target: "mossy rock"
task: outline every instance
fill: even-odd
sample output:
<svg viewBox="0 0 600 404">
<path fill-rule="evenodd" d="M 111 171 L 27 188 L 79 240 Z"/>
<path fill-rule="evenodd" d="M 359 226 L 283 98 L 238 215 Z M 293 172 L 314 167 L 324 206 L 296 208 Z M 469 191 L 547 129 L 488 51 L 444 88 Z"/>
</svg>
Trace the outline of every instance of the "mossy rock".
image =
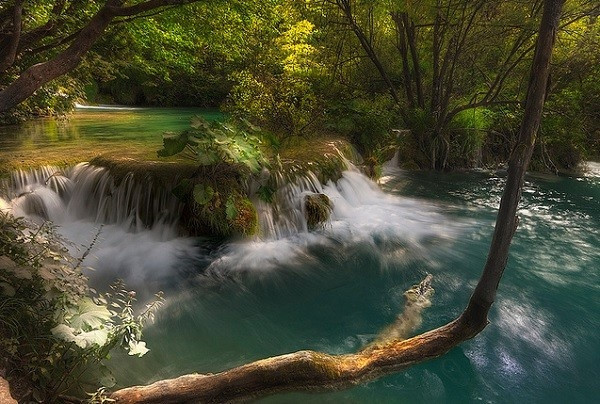
<svg viewBox="0 0 600 404">
<path fill-rule="evenodd" d="M 319 193 L 305 195 L 304 201 L 305 215 L 308 227 L 310 230 L 320 227 L 329 220 L 332 209 L 332 203 L 327 195 Z"/>
<path fill-rule="evenodd" d="M 320 138 L 313 138 L 307 139 L 303 138 L 297 139 L 294 142 L 288 141 L 281 147 L 279 154 L 282 171 L 286 173 L 289 181 L 293 181 L 296 175 L 301 175 L 308 171 L 312 171 L 323 184 L 329 181 L 337 181 L 341 176 L 343 171 L 347 169 L 345 158 L 356 163 L 360 158 L 348 140 L 338 137 L 333 137 L 324 135 Z"/>
<path fill-rule="evenodd" d="M 180 179 L 191 177 L 197 170 L 196 166 L 189 163 L 154 161 L 148 161 L 125 157 L 118 158 L 118 157 L 99 156 L 90 160 L 90 164 L 95 166 L 107 168 L 117 184 L 132 173 L 137 179 L 148 178 L 152 178 L 159 184 L 168 188 L 175 186 Z"/>
<path fill-rule="evenodd" d="M 245 197 L 239 197 L 234 199 L 235 212 L 235 216 L 229 220 L 230 223 L 234 232 L 246 236 L 250 236 L 258 233 L 259 227 L 258 214 L 255 207 L 249 199 Z"/>
</svg>

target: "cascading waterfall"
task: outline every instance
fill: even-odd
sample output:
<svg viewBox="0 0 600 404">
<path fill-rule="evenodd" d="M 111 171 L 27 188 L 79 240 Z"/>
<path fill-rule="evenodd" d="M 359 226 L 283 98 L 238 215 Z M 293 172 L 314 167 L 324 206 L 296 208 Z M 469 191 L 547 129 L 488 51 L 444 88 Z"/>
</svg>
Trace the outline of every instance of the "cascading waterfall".
<svg viewBox="0 0 600 404">
<path fill-rule="evenodd" d="M 310 259 L 307 248 L 335 244 L 344 249 L 369 248 L 383 255 L 397 255 L 409 251 L 416 252 L 425 239 L 450 237 L 457 226 L 447 226 L 446 220 L 434 207 L 415 200 L 387 194 L 347 161 L 347 168 L 336 182 L 321 183 L 312 171 L 291 175 L 277 174 L 275 201 L 270 204 L 255 198 L 261 230 L 260 236 L 252 240 L 228 243 L 218 248 L 201 249 L 197 238 L 181 237 L 176 228 L 183 208 L 180 201 L 164 186 L 153 182 L 151 178 L 125 174 L 118 182 L 108 169 L 84 163 L 71 168 L 43 167 L 36 170 L 15 172 L 2 186 L 3 197 L 0 201 L 0 208 L 9 209 L 16 215 L 36 220 L 52 220 L 66 239 L 73 242 L 72 250 L 75 256 L 87 247 L 100 231 L 100 236 L 85 264 L 97 269 L 95 277 L 107 280 L 122 278 L 131 283 L 137 284 L 155 281 L 161 284 L 175 270 L 209 273 L 228 273 L 232 271 L 277 268 L 283 263 L 296 262 L 300 268 L 304 259 Z M 304 200 L 308 194 L 326 194 L 332 205 L 330 220 L 319 229 L 308 231 Z M 173 178 L 173 187 L 179 181 Z"/>
<path fill-rule="evenodd" d="M 176 197 L 167 189 L 154 184 L 151 177 L 145 177 L 141 180 L 137 179 L 133 173 L 126 174 L 120 181 L 116 181 L 108 169 L 91 165 L 87 163 L 80 163 L 74 167 L 65 169 L 51 166 L 47 166 L 32 170 L 20 170 L 13 173 L 10 179 L 3 184 L 3 190 L 6 198 L 10 201 L 8 204 L 15 215 L 52 221 L 59 224 L 69 221 L 86 219 L 103 224 L 128 224 L 134 231 L 159 226 L 174 227 L 178 221 L 182 206 Z"/>
<path fill-rule="evenodd" d="M 390 257 L 390 261 L 402 254 L 418 254 L 429 239 L 451 239 L 460 227 L 455 223 L 451 225 L 435 206 L 416 200 L 387 194 L 349 162 L 345 162 L 347 167 L 338 181 L 322 184 L 314 173 L 308 171 L 291 179 L 279 174 L 276 180 L 278 187 L 273 204 L 257 200 L 253 201 L 257 206 L 261 228 L 261 239 L 228 244 L 223 247 L 221 254 L 208 268 L 208 272 L 217 273 L 254 270 L 261 271 L 289 266 L 290 262 L 299 269 L 312 259 L 306 249 L 316 246 L 329 246 L 334 250 L 350 252 L 356 248 L 370 249 L 380 255 Z M 332 204 L 330 219 L 321 229 L 309 232 L 304 204 L 306 196 L 315 193 L 327 195 Z M 391 175 L 397 165 L 391 164 L 384 168 L 384 174 Z"/>
<path fill-rule="evenodd" d="M 97 239 L 84 264 L 97 270 L 88 274 L 95 286 L 103 287 L 120 277 L 133 286 L 145 284 L 149 291 L 153 289 L 152 282 L 167 278 L 180 259 L 194 258 L 198 255 L 194 240 L 178 236 L 178 221 L 183 205 L 165 186 L 159 185 L 149 176 L 138 176 L 128 172 L 118 182 L 108 169 L 82 162 L 74 167 L 65 169 L 49 166 L 31 170 L 21 170 L 13 173 L 10 178 L 0 183 L 0 209 L 39 223 L 49 220 L 55 224 L 59 234 L 69 242 L 69 250 L 73 256 L 78 257 Z M 174 186 L 179 179 L 173 178 Z"/>
<path fill-rule="evenodd" d="M 386 194 L 372 181 L 364 175 L 350 162 L 346 162 L 346 169 L 338 181 L 322 184 L 314 173 L 309 171 L 290 179 L 278 173 L 276 181 L 278 190 L 272 205 L 255 199 L 260 221 L 262 238 L 266 240 L 286 238 L 308 230 L 304 201 L 307 195 L 318 193 L 326 195 L 332 203 L 331 222 L 324 227 L 338 227 L 341 222 L 353 222 L 356 227 L 366 227 L 379 230 L 396 228 L 394 232 L 410 233 L 416 237 L 434 232 L 437 221 L 441 220 L 441 216 L 433 214 L 434 208 L 409 199 L 400 198 Z M 397 174 L 394 168 L 398 165 L 388 164 L 385 169 Z M 433 227 L 422 225 L 430 221 Z M 424 207 L 424 211 L 419 212 Z"/>
</svg>

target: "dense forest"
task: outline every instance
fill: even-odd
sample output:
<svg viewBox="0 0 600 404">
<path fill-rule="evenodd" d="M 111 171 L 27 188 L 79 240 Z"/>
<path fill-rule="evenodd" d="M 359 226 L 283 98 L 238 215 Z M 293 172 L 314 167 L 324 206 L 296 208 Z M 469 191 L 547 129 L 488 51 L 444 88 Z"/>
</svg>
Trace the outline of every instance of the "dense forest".
<svg viewBox="0 0 600 404">
<path fill-rule="evenodd" d="M 572 399 L 581 403 L 597 396 L 598 246 L 600 155 L 600 5 L 597 0 L 424 0 L 231 0 L 11 0 L 0 3 L 0 402 L 133 403 L 238 402 L 275 395 L 272 402 L 396 402 L 516 402 Z"/>
<path fill-rule="evenodd" d="M 388 156 L 385 150 L 390 143 L 390 129 L 410 129 L 410 135 L 399 139 L 405 167 L 444 170 L 501 165 L 509 156 L 522 114 L 527 72 L 533 55 L 536 29 L 541 17 L 542 2 L 432 1 L 415 3 L 400 1 L 306 1 L 290 2 L 270 0 L 265 2 L 241 1 L 201 1 L 183 6 L 170 5 L 126 16 L 115 16 L 73 70 L 44 85 L 19 106 L 3 114 L 3 120 L 25 119 L 31 115 L 58 114 L 68 111 L 75 102 L 168 106 L 212 106 L 245 118 L 282 138 L 337 133 L 350 137 L 367 157 L 379 163 Z M 595 1 L 571 1 L 565 6 L 557 42 L 545 115 L 533 163 L 537 171 L 573 170 L 584 159 L 598 154 L 600 147 L 598 99 L 600 78 L 599 9 Z M 102 6 L 97 2 L 35 1 L 23 5 L 21 38 L 11 61 L 4 60 L 0 85 L 7 85 L 29 66 L 55 58 L 69 46 L 87 21 Z M 0 8 L 4 36 L 0 45 L 7 60 L 11 44 L 12 2 L 5 2 Z"/>
</svg>

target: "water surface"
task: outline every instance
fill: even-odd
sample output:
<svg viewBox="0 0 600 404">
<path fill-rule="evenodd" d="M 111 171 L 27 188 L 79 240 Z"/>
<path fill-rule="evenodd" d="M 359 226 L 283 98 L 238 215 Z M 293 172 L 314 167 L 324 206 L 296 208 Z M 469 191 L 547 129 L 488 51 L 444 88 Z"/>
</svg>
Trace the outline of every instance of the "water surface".
<svg viewBox="0 0 600 404">
<path fill-rule="evenodd" d="M 144 335 L 151 350 L 143 359 L 120 358 L 115 368 L 120 384 L 145 383 L 190 372 L 216 372 L 256 359 L 303 349 L 314 349 L 336 354 L 356 351 L 393 319 L 403 305 L 402 292 L 431 272 L 434 276 L 434 305 L 426 313 L 421 332 L 443 324 L 461 313 L 484 265 L 504 177 L 489 173 L 462 173 L 452 174 L 399 172 L 387 178 L 384 189 L 411 220 L 397 222 L 375 201 L 362 201 L 359 210 L 318 233 L 279 241 L 234 245 L 216 251 L 204 242 L 204 260 L 175 271 L 167 288 L 168 304 Z M 478 337 L 461 345 L 441 358 L 348 390 L 324 394 L 282 394 L 262 400 L 269 403 L 322 402 L 370 403 L 375 402 L 441 403 L 488 402 L 594 402 L 599 396 L 600 356 L 599 318 L 600 302 L 600 177 L 594 175 L 578 178 L 534 176 L 527 179 L 520 216 L 521 222 L 490 319 L 491 323 Z"/>
<path fill-rule="evenodd" d="M 103 154 L 149 160 L 156 159 L 156 151 L 161 147 L 163 133 L 169 131 L 176 132 L 189 128 L 191 118 L 196 115 L 200 115 L 209 120 L 223 119 L 224 114 L 214 109 L 186 108 L 142 108 L 110 107 L 79 107 L 72 113 L 62 118 L 55 117 L 34 119 L 17 125 L 0 126 L 0 167 L 2 172 L 29 166 L 33 167 L 46 164 L 71 165 L 84 161 L 88 161 L 94 157 Z"/>
<path fill-rule="evenodd" d="M 99 286 L 123 276 L 142 298 L 163 289 L 168 301 L 143 336 L 151 350 L 143 359 L 116 354 L 111 363 L 120 386 L 146 383 L 191 372 L 213 373 L 257 359 L 304 349 L 313 349 L 335 354 L 352 352 L 369 342 L 380 329 L 393 321 L 403 305 L 402 292 L 432 272 L 436 292 L 420 331 L 438 327 L 456 317 L 464 308 L 484 265 L 504 179 L 502 173 L 479 172 L 446 174 L 392 170 L 384 179 L 381 192 L 357 173 L 347 173 L 342 181 L 322 188 L 335 202 L 334 220 L 319 231 L 274 239 L 228 242 L 178 237 L 167 227 L 133 231 L 126 222 L 106 225 L 86 263 L 97 268 L 91 275 L 93 284 Z M 446 403 L 596 402 L 600 394 L 600 191 L 600 164 L 591 164 L 589 174 L 581 177 L 528 176 L 520 212 L 521 221 L 488 326 L 480 335 L 456 348 L 443 357 L 352 389 L 324 394 L 282 394 L 260 400 L 267 403 L 397 403 Z M 184 129 L 197 110 L 85 111 L 63 125 L 60 121 L 35 122 L 25 133 L 2 127 L 2 153 L 22 153 L 24 161 L 30 161 L 30 152 L 60 150 L 61 145 L 112 144 L 119 147 L 158 146 L 162 131 Z M 27 189 L 52 205 L 60 231 L 83 251 L 97 232 L 99 223 L 78 215 L 42 182 Z M 20 207 L 19 196 L 0 203 L 16 210 Z"/>
</svg>

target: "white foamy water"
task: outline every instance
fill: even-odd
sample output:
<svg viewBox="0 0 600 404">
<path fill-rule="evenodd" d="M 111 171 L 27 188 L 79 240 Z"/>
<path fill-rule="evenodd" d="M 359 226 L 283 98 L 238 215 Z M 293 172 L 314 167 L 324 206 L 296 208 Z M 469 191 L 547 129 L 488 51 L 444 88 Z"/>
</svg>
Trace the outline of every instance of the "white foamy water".
<svg viewBox="0 0 600 404">
<path fill-rule="evenodd" d="M 350 165 L 339 180 L 322 185 L 311 172 L 296 181 L 285 185 L 278 191 L 273 207 L 263 202 L 257 202 L 263 237 L 252 241 L 229 244 L 223 248 L 222 255 L 209 266 L 208 272 L 213 274 L 234 271 L 266 271 L 275 270 L 283 266 L 292 267 L 299 270 L 315 261 L 315 257 L 308 251 L 312 248 L 325 248 L 343 255 L 352 254 L 352 250 L 358 247 L 368 249 L 392 260 L 419 254 L 424 246 L 432 240 L 450 239 L 456 236 L 460 226 L 450 223 L 435 206 L 419 200 L 386 194 L 373 182 Z M 333 206 L 329 222 L 316 231 L 308 231 L 303 204 L 306 194 L 321 193 L 327 195 Z"/>
<path fill-rule="evenodd" d="M 133 286 L 143 286 L 152 289 L 152 283 L 160 283 L 172 273 L 181 259 L 193 259 L 197 255 L 194 238 L 177 237 L 177 224 L 181 208 L 179 201 L 167 190 L 158 188 L 149 178 L 137 179 L 128 174 L 119 182 L 104 168 L 83 163 L 65 170 L 50 166 L 28 171 L 17 171 L 1 187 L 4 194 L 0 201 L 0 208 L 17 216 L 25 217 L 39 224 L 45 221 L 52 221 L 57 227 L 58 233 L 70 242 L 69 249 L 74 258 L 81 257 L 93 242 L 93 248 L 82 264 L 96 269 L 88 274 L 93 282 L 105 285 L 120 277 Z"/>
<path fill-rule="evenodd" d="M 83 163 L 64 171 L 54 167 L 44 167 L 37 170 L 16 172 L 9 183 L 4 183 L 4 197 L 0 201 L 0 208 L 10 210 L 15 216 L 24 216 L 35 221 L 52 220 L 58 227 L 59 233 L 72 242 L 71 251 L 77 258 L 93 243 L 93 247 L 83 264 L 96 268 L 93 279 L 111 280 L 121 277 L 133 286 L 157 287 L 182 268 L 201 271 L 206 264 L 207 256 L 198 246 L 197 239 L 177 236 L 177 223 L 182 210 L 180 202 L 167 190 L 160 187 L 147 178 L 134 178 L 133 173 L 116 182 L 107 169 Z M 457 234 L 457 225 L 451 225 L 435 206 L 421 201 L 387 194 L 350 164 L 338 181 L 321 184 L 315 175 L 309 172 L 292 181 L 279 178 L 279 187 L 273 205 L 255 199 L 262 235 L 251 240 L 229 243 L 215 253 L 206 273 L 218 275 L 240 271 L 262 273 L 284 267 L 300 269 L 316 260 L 313 250 L 323 248 L 336 253 L 343 259 L 357 247 L 394 260 L 417 255 L 431 242 L 450 239 Z M 331 218 L 319 229 L 308 231 L 304 205 L 306 196 L 314 193 L 326 194 L 332 204 Z"/>
</svg>

